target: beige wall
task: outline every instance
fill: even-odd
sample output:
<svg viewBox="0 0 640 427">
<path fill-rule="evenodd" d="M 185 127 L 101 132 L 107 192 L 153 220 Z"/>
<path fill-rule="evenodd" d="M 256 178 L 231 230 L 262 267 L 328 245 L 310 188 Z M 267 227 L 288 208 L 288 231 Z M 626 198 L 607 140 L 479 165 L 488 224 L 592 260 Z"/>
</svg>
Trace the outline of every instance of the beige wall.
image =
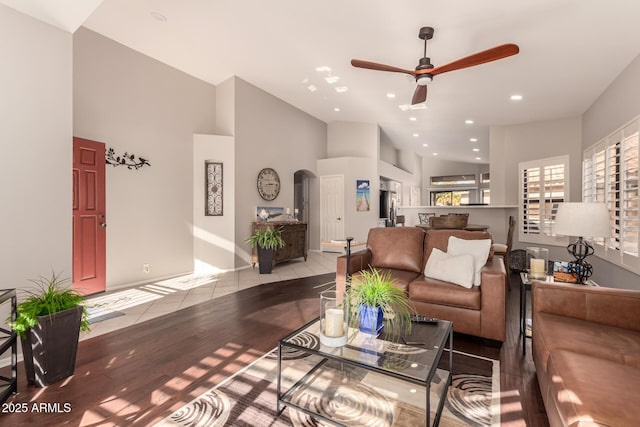
<svg viewBox="0 0 640 427">
<path fill-rule="evenodd" d="M 234 138 L 230 136 L 208 135 L 197 134 L 193 136 L 193 179 L 192 183 L 193 199 L 193 245 L 194 271 L 198 273 L 215 273 L 220 271 L 233 270 L 236 249 L 235 234 L 235 170 L 236 166 L 235 157 L 235 145 Z M 223 204 L 223 215 L 217 216 L 208 216 L 204 215 L 206 190 L 205 183 L 205 161 L 222 162 L 223 176 L 222 200 Z"/>
<path fill-rule="evenodd" d="M 74 92 L 73 135 L 103 142 L 118 153 L 128 152 L 148 158 L 152 166 L 136 170 L 107 166 L 106 176 L 107 214 L 107 287 L 111 289 L 118 286 L 193 271 L 193 243 L 192 232 L 193 210 L 192 174 L 193 155 L 192 142 L 194 133 L 215 133 L 216 87 L 199 80 L 84 28 L 80 28 L 74 35 L 73 76 Z M 150 264 L 151 274 L 144 274 L 141 267 L 145 263 Z"/>
<path fill-rule="evenodd" d="M 235 89 L 235 128 L 234 132 L 236 148 L 236 223 L 235 238 L 238 250 L 235 265 L 239 267 L 246 266 L 250 261 L 250 247 L 242 243 L 251 233 L 250 222 L 255 220 L 255 206 L 293 207 L 294 189 L 294 173 L 298 170 L 305 170 L 316 177 L 310 179 L 310 190 L 309 249 L 319 249 L 319 181 L 317 173 L 317 159 L 326 157 L 327 125 L 323 122 L 239 78 L 233 78 Z M 269 166 L 278 172 L 281 182 L 281 190 L 279 195 L 274 201 L 264 201 L 258 194 L 256 181 L 259 170 Z"/>
<path fill-rule="evenodd" d="M 519 187 L 518 167 L 520 162 L 554 157 L 564 155 L 570 155 L 570 201 L 579 201 L 581 197 L 580 181 L 582 152 L 581 147 L 581 121 L 580 117 L 567 118 L 508 126 L 492 126 L 490 132 L 490 144 L 491 204 L 502 205 L 518 205 L 518 185 Z"/>
<path fill-rule="evenodd" d="M 3 159 L 0 175 L 0 268 L 3 288 L 33 288 L 28 281 L 42 275 L 49 276 L 52 270 L 70 279 L 72 272 L 71 188 L 72 166 L 72 38 L 69 34 L 0 4 L 0 55 L 3 59 L 0 68 L 0 114 L 2 121 L 0 128 L 0 149 Z"/>
<path fill-rule="evenodd" d="M 351 157 L 363 157 L 377 159 L 380 157 L 380 130 L 377 124 L 353 122 L 344 122 L 336 121 L 328 124 L 327 139 L 326 143 L 327 149 L 326 158 Z"/>
</svg>

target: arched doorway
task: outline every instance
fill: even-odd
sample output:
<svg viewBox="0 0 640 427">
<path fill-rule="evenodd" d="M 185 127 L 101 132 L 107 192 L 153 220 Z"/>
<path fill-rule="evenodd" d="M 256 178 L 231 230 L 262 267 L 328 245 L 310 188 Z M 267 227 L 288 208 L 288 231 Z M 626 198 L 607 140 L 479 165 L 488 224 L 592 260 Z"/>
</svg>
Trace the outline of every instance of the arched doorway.
<svg viewBox="0 0 640 427">
<path fill-rule="evenodd" d="M 293 203 L 294 209 L 294 214 L 298 220 L 309 224 L 310 216 L 310 181 L 314 176 L 312 173 L 306 170 L 299 170 L 294 173 L 294 199 Z M 310 234 L 310 228 L 308 225 L 306 240 L 308 247 L 310 239 L 309 232 Z"/>
</svg>

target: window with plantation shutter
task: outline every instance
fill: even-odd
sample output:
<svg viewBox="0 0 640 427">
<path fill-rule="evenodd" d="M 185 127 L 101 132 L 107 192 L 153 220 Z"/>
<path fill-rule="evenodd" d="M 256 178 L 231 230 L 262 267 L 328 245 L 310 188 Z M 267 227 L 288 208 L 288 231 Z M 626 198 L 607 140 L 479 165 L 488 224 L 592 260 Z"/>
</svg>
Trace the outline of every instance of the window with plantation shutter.
<svg viewBox="0 0 640 427">
<path fill-rule="evenodd" d="M 633 271 L 640 272 L 639 252 L 640 232 L 640 214 L 638 184 L 638 164 L 640 156 L 640 118 L 636 118 L 630 123 L 614 132 L 584 152 L 582 181 L 583 187 L 582 195 L 585 202 L 606 202 L 610 215 L 611 237 L 606 239 L 594 239 L 597 255 Z"/>
<path fill-rule="evenodd" d="M 520 216 L 519 241 L 546 244 L 558 244 L 557 240 L 552 234 L 552 228 L 558 205 L 567 200 L 569 192 L 568 179 L 569 173 L 568 156 L 561 156 L 552 158 L 520 163 L 519 167 L 520 185 Z"/>
</svg>

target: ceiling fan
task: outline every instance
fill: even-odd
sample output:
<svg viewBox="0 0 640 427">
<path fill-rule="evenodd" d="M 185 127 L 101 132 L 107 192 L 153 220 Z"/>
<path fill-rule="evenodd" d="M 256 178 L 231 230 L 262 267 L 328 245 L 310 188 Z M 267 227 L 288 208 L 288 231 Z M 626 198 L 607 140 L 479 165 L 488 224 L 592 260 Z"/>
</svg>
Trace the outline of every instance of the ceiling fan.
<svg viewBox="0 0 640 427">
<path fill-rule="evenodd" d="M 427 83 L 431 82 L 434 76 L 456 70 L 470 67 L 508 57 L 519 53 L 519 47 L 514 44 L 504 44 L 479 52 L 438 67 L 434 67 L 427 55 L 427 41 L 433 37 L 434 31 L 433 27 L 422 27 L 419 32 L 419 38 L 424 40 L 424 54 L 415 70 L 405 69 L 378 63 L 356 59 L 351 60 L 352 66 L 372 70 L 394 72 L 409 74 L 415 78 L 418 85 L 414 93 L 412 100 L 412 105 L 426 101 L 427 91 Z"/>
</svg>

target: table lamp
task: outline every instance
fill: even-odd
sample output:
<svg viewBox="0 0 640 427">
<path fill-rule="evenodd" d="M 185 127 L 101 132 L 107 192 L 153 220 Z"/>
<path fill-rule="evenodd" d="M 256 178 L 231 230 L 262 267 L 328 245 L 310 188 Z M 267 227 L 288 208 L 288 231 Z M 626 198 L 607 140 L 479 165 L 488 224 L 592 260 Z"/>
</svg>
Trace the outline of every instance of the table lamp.
<svg viewBox="0 0 640 427">
<path fill-rule="evenodd" d="M 611 236 L 609 212 L 606 203 L 592 203 L 572 202 L 559 204 L 553 227 L 553 233 L 557 235 L 579 237 L 576 241 L 567 246 L 568 252 L 575 257 L 575 261 L 569 262 L 569 272 L 576 278 L 578 283 L 584 284 L 593 272 L 593 267 L 584 259 L 594 253 L 594 248 L 584 237 L 598 237 L 607 238 Z"/>
</svg>

